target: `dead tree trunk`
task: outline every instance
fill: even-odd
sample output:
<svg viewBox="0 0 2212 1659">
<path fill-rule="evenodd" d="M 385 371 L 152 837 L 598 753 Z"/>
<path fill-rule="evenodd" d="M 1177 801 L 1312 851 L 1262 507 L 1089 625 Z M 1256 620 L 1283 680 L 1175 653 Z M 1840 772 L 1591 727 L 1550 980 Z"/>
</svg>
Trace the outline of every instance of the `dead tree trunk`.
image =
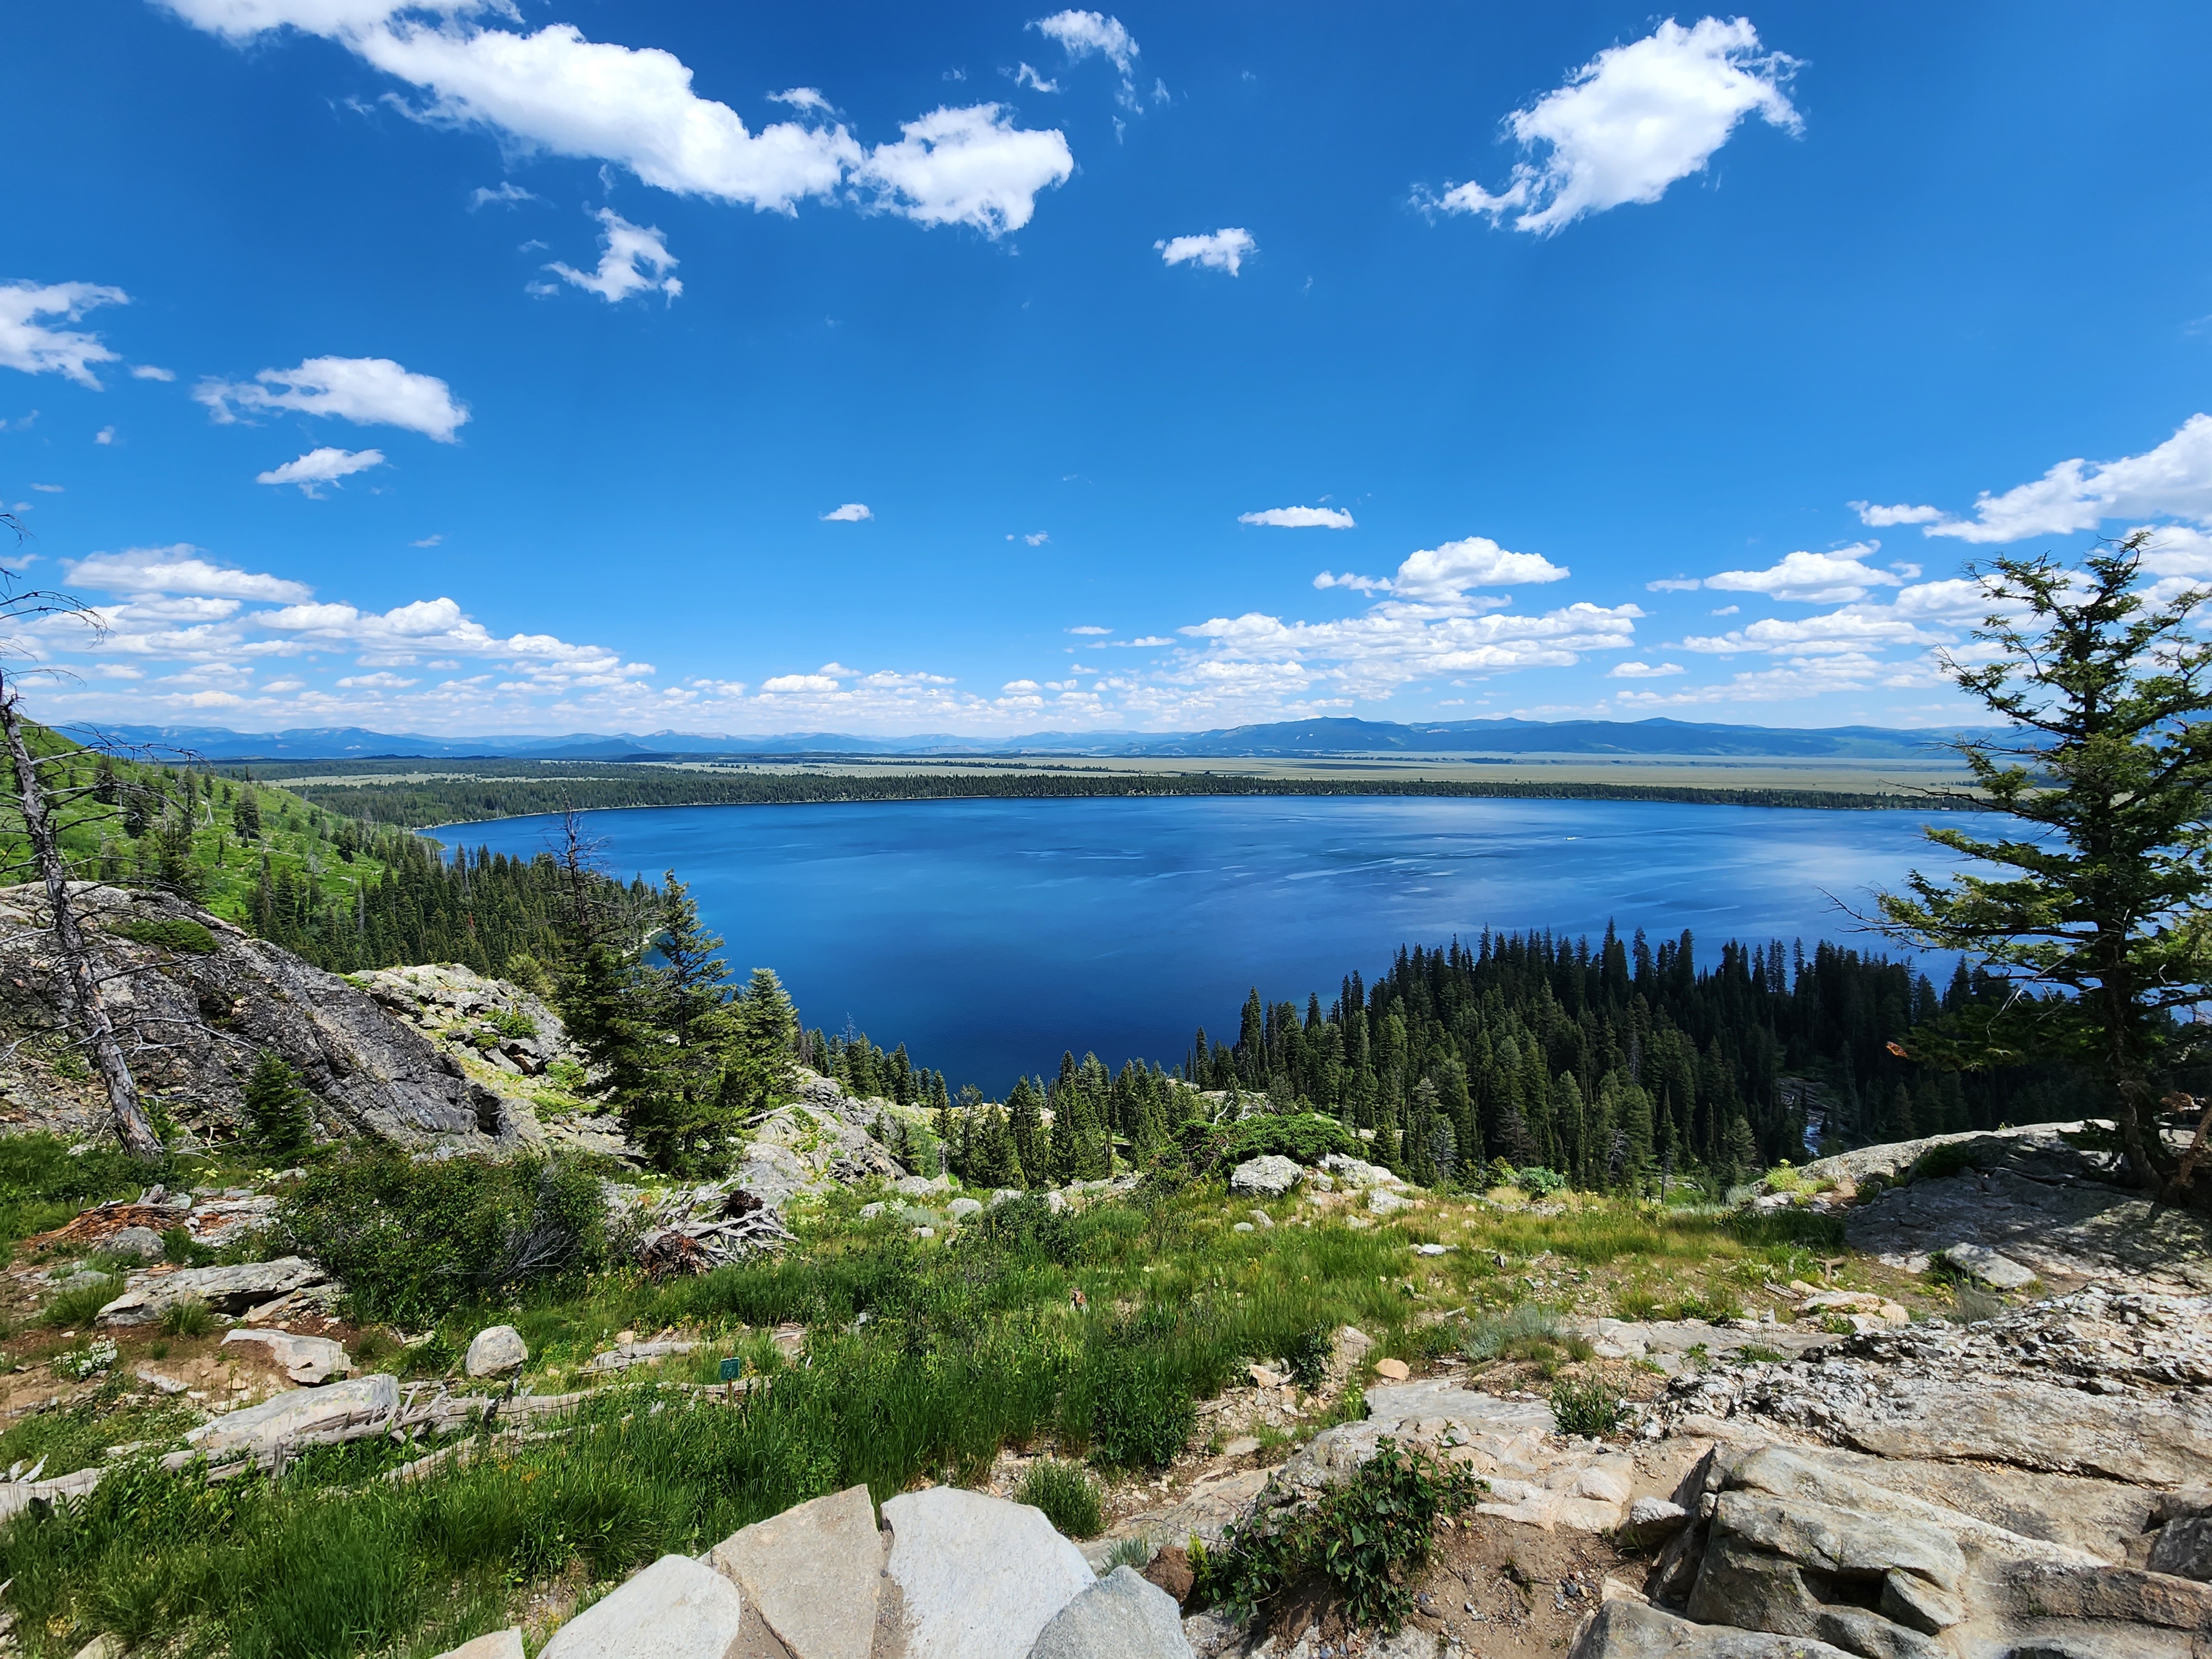
<svg viewBox="0 0 2212 1659">
<path fill-rule="evenodd" d="M 145 1111 L 101 995 L 82 931 L 69 901 L 67 872 L 36 763 L 30 752 L 14 690 L 0 683 L 0 720 L 17 785 L 17 799 L 35 862 L 46 888 L 75 1020 L 89 1045 L 107 1094 L 117 1133 L 125 1149 L 142 1161 L 161 1158 L 164 1151 Z"/>
</svg>

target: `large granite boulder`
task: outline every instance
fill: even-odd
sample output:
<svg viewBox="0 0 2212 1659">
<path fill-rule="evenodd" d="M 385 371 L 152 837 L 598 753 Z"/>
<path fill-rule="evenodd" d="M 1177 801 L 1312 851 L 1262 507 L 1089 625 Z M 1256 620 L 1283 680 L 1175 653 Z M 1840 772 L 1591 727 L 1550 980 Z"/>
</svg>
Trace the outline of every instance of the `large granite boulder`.
<svg viewBox="0 0 2212 1659">
<path fill-rule="evenodd" d="M 1181 1613 L 1175 1598 L 1124 1564 L 1081 1592 L 1058 1612 L 1046 1626 L 1030 1650 L 1030 1659 L 1192 1659 L 1192 1649 L 1182 1631 Z"/>
<path fill-rule="evenodd" d="M 953 1487 L 942 1486 L 896 1496 L 883 1504 L 883 1518 L 892 1536 L 884 1570 L 899 1591 L 907 1659 L 1026 1659 L 1038 1637 L 1058 1613 L 1097 1581 L 1084 1557 L 1036 1508 Z"/>
<path fill-rule="evenodd" d="M 708 1557 L 708 1565 L 732 1582 L 793 1659 L 868 1659 L 874 1644 L 884 1552 L 868 1488 L 863 1485 L 802 1504 L 741 1530 L 717 1545 Z"/>
<path fill-rule="evenodd" d="M 1281 1155 L 1267 1155 L 1249 1160 L 1237 1166 L 1231 1176 L 1230 1189 L 1232 1194 L 1245 1196 L 1279 1197 L 1290 1191 L 1305 1173 L 1294 1160 Z"/>
<path fill-rule="evenodd" d="M 743 1632 L 744 1607 L 740 1592 L 729 1580 L 690 1557 L 664 1556 L 561 1627 L 540 1652 L 539 1659 L 737 1659 Z"/>
<path fill-rule="evenodd" d="M 471 1378 L 489 1378 L 518 1371 L 530 1358 L 526 1341 L 514 1327 L 501 1324 L 480 1329 L 472 1338 L 464 1358 L 464 1371 Z"/>
<path fill-rule="evenodd" d="M 283 1371 L 290 1382 L 307 1387 L 319 1386 L 352 1370 L 352 1362 L 341 1344 L 331 1339 L 270 1329 L 239 1328 L 226 1333 L 221 1346 L 258 1352 L 268 1363 Z"/>
</svg>

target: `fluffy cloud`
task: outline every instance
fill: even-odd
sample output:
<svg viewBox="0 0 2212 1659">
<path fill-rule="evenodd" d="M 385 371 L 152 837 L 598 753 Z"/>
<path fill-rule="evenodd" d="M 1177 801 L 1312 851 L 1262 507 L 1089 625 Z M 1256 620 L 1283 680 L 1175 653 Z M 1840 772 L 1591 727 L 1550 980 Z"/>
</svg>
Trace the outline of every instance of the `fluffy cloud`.
<svg viewBox="0 0 2212 1659">
<path fill-rule="evenodd" d="M 1447 211 L 1486 213 L 1496 222 L 1512 212 L 1516 229 L 1553 234 L 1581 216 L 1623 204 L 1656 203 L 1672 183 L 1701 171 L 1747 114 L 1794 134 L 1802 123 L 1784 89 L 1796 61 L 1779 52 L 1765 53 L 1749 21 L 1705 18 L 1687 28 L 1669 19 L 1646 39 L 1607 49 L 1571 76 L 1565 84 L 1506 118 L 1505 125 L 1525 154 L 1504 191 L 1492 194 L 1473 181 L 1449 189 L 1438 204 Z"/>
<path fill-rule="evenodd" d="M 1866 565 L 1858 556 L 1877 551 L 1878 543 L 1851 545 L 1835 553 L 1795 551 L 1765 570 L 1723 572 L 1705 579 L 1705 588 L 1762 593 L 1776 599 L 1811 603 L 1842 603 L 1862 599 L 1875 586 L 1901 586 L 1905 579 L 1898 574 Z"/>
<path fill-rule="evenodd" d="M 335 683 L 342 690 L 398 690 L 421 684 L 418 678 L 400 677 L 387 672 L 380 671 L 368 674 L 343 677 Z"/>
<path fill-rule="evenodd" d="M 1018 130 L 999 105 L 988 104 L 963 108 L 942 107 L 902 127 L 902 139 L 872 149 L 854 174 L 858 182 L 874 190 L 878 206 L 926 225 L 967 224 L 993 237 L 1024 227 L 1033 216 L 1036 194 L 1066 181 L 1074 169 L 1066 139 L 1057 131 Z"/>
<path fill-rule="evenodd" d="M 1445 605 L 1463 601 L 1471 588 L 1522 583 L 1545 583 L 1566 578 L 1571 572 L 1537 555 L 1508 551 L 1486 537 L 1473 537 L 1413 553 L 1401 563 L 1393 578 L 1384 579 L 1322 572 L 1313 580 L 1316 588 L 1343 587 L 1365 592 L 1387 592 L 1405 599 Z"/>
<path fill-rule="evenodd" d="M 1085 636 L 1103 636 L 1110 634 L 1112 629 L 1105 626 L 1086 624 L 1071 627 L 1066 631 L 1072 635 Z"/>
<path fill-rule="evenodd" d="M 1256 252 L 1256 241 L 1246 228 L 1231 227 L 1205 234 L 1183 235 L 1154 243 L 1154 247 L 1162 253 L 1164 264 L 1171 265 L 1192 262 L 1204 268 L 1221 270 L 1234 276 L 1239 273 L 1243 258 Z"/>
<path fill-rule="evenodd" d="M 167 368 L 151 365 L 140 364 L 132 366 L 129 372 L 134 379 L 166 383 L 173 382 L 177 376 L 173 372 Z"/>
<path fill-rule="evenodd" d="M 1094 54 L 1103 56 L 1115 65 L 1121 82 L 1117 100 L 1132 111 L 1139 107 L 1134 88 L 1134 63 L 1139 53 L 1139 46 L 1119 19 L 1096 11 L 1066 9 L 1026 25 L 1060 44 L 1070 62 L 1079 62 Z"/>
<path fill-rule="evenodd" d="M 385 455 L 374 448 L 353 452 L 322 446 L 276 468 L 258 474 L 255 481 L 266 485 L 295 484 L 310 498 L 319 498 L 320 486 L 385 464 Z"/>
<path fill-rule="evenodd" d="M 447 382 L 434 376 L 411 372 L 390 359 L 326 356 L 308 359 L 292 369 L 264 369 L 249 384 L 204 380 L 192 393 L 219 423 L 236 421 L 239 411 L 287 410 L 317 416 L 333 416 L 359 425 L 384 424 L 414 431 L 443 442 L 454 442 L 458 428 L 470 418 L 466 407 L 456 402 Z"/>
<path fill-rule="evenodd" d="M 557 261 L 545 266 L 573 285 L 595 294 L 614 304 L 635 294 L 659 291 L 671 302 L 684 291 L 681 280 L 665 274 L 679 262 L 668 252 L 661 232 L 657 228 L 635 226 L 610 209 L 600 209 L 596 215 L 602 226 L 602 253 L 595 271 L 585 272 Z"/>
<path fill-rule="evenodd" d="M 836 691 L 841 688 L 841 682 L 831 675 L 816 673 L 812 674 L 792 674 L 771 677 L 762 683 L 762 691 L 770 694 Z"/>
<path fill-rule="evenodd" d="M 871 520 L 874 516 L 870 507 L 861 502 L 847 502 L 820 516 L 823 522 L 862 522 Z"/>
<path fill-rule="evenodd" d="M 489 129 L 514 148 L 617 164 L 654 187 L 788 215 L 804 198 L 836 199 L 850 180 L 875 191 L 879 204 L 923 224 L 969 223 L 994 236 L 1029 222 L 1036 191 L 1066 179 L 1073 163 L 1061 133 L 1015 130 L 994 105 L 939 110 L 905 125 L 903 139 L 866 151 L 842 124 L 781 121 L 753 131 L 729 106 L 696 94 L 691 69 L 669 52 L 587 40 L 574 25 L 553 24 L 531 33 L 477 25 L 482 15 L 519 15 L 505 0 L 447 0 L 424 7 L 398 0 L 162 0 L 187 21 L 238 41 L 287 26 L 338 40 L 374 66 L 427 94 L 409 113 L 426 121 Z M 830 108 L 817 89 L 799 87 L 776 96 L 788 106 L 817 117 Z M 441 13 L 434 22 L 412 14 Z"/>
<path fill-rule="evenodd" d="M 544 199 L 536 194 L 509 181 L 504 181 L 497 188 L 478 187 L 471 194 L 469 209 L 473 212 L 487 205 L 514 205 L 525 202 L 536 202 Z"/>
<path fill-rule="evenodd" d="M 154 593 L 184 593 L 281 603 L 305 600 L 313 591 L 302 584 L 274 576 L 219 566 L 198 556 L 204 550 L 181 542 L 165 548 L 131 548 L 119 554 L 98 553 L 68 566 L 72 584 L 106 592 Z"/>
<path fill-rule="evenodd" d="M 1608 672 L 1608 678 L 1651 678 L 1674 676 L 1686 672 L 1680 664 L 1662 662 L 1655 664 L 1638 660 L 1626 660 L 1615 665 Z"/>
<path fill-rule="evenodd" d="M 1977 498 L 1972 519 L 1953 518 L 1931 507 L 1881 507 L 1862 501 L 1852 503 L 1868 525 L 1919 523 L 1924 535 L 1957 538 L 1972 544 L 2007 544 L 2033 538 L 2094 530 L 2109 519 L 2172 517 L 2212 526 L 2212 416 L 2201 413 L 2191 416 L 2171 438 L 2144 453 L 2098 464 L 2072 458 L 2052 465 L 2041 477 L 1999 494 L 1984 492 Z"/>
<path fill-rule="evenodd" d="M 1267 509 L 1238 514 L 1238 523 L 1254 526 L 1291 528 L 1316 527 L 1346 529 L 1356 527 L 1354 518 L 1347 510 L 1300 506 Z"/>
<path fill-rule="evenodd" d="M 1917 622 L 1885 607 L 1848 606 L 1828 614 L 1798 619 L 1764 619 L 1716 636 L 1686 636 L 1681 642 L 1684 648 L 1702 653 L 1726 655 L 1758 653 L 1813 655 L 1869 652 L 1893 646 L 1927 647 L 1942 643 L 1947 635 L 1928 631 Z"/>
<path fill-rule="evenodd" d="M 29 374 L 58 373 L 87 387 L 99 389 L 100 383 L 91 371 L 91 365 L 118 361 L 117 354 L 104 345 L 96 334 L 48 326 L 35 319 L 45 316 L 74 323 L 93 307 L 128 304 L 128 296 L 120 289 L 78 282 L 41 285 L 25 281 L 0 283 L 0 365 Z"/>
</svg>

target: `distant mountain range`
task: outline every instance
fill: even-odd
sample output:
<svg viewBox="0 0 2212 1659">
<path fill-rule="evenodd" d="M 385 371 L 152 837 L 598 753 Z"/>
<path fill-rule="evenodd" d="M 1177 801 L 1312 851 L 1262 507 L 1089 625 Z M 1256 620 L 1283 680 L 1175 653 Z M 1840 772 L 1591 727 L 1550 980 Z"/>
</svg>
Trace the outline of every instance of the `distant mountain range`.
<svg viewBox="0 0 2212 1659">
<path fill-rule="evenodd" d="M 100 728 L 103 736 L 125 744 L 184 751 L 215 761 L 434 758 L 648 761 L 657 758 L 726 757 L 1034 755 L 1182 758 L 1403 755 L 1473 758 L 1534 755 L 1875 759 L 1936 757 L 1956 732 L 1854 726 L 1801 730 L 1652 719 L 1636 721 L 1486 720 L 1407 724 L 1340 718 L 1266 724 L 1191 733 L 1042 732 L 1001 739 L 932 734 L 890 738 L 819 732 L 744 736 L 677 733 L 441 738 L 346 727 L 294 729 L 271 733 L 240 733 L 219 728 L 135 726 Z"/>
</svg>

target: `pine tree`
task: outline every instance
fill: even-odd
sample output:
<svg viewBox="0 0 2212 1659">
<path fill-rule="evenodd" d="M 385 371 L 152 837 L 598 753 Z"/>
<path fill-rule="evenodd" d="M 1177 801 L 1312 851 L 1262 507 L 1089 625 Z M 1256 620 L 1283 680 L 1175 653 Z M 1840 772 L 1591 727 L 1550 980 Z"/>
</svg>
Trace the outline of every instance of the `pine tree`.
<svg viewBox="0 0 2212 1659">
<path fill-rule="evenodd" d="M 313 1098 L 289 1065 L 275 1050 L 263 1048 L 243 1092 L 248 1138 L 258 1151 L 275 1158 L 290 1158 L 306 1148 L 313 1134 Z"/>
<path fill-rule="evenodd" d="M 1044 1134 L 1040 1099 L 1029 1078 L 1019 1078 L 1008 1097 L 1007 1106 L 1012 1145 L 1019 1172 L 1016 1183 L 1030 1188 L 1042 1188 L 1050 1184 L 1050 1151 Z"/>
</svg>

